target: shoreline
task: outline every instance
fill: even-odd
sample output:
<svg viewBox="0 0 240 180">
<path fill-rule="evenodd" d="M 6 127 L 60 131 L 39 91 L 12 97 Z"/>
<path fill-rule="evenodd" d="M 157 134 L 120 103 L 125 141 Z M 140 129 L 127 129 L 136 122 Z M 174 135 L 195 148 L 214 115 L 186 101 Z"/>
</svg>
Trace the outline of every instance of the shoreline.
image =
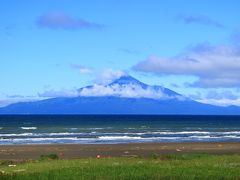
<svg viewBox="0 0 240 180">
<path fill-rule="evenodd" d="M 37 144 L 15 145 L 0 145 L 0 160 L 20 160 L 39 159 L 40 155 L 49 154 L 53 153 L 58 155 L 60 159 L 72 159 L 87 158 L 91 157 L 95 158 L 98 154 L 102 157 L 135 157 L 140 156 L 145 157 L 149 156 L 154 153 L 159 155 L 164 154 L 189 153 L 197 153 L 222 154 L 240 154 L 240 142 L 173 142 L 167 142 L 165 143 L 140 143 L 118 144 Z"/>
</svg>

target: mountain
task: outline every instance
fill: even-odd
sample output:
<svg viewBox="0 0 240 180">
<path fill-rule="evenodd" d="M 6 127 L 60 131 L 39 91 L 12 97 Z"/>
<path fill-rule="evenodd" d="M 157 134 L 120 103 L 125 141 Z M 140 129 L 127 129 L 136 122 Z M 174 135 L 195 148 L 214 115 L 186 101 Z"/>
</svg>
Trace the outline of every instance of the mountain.
<svg viewBox="0 0 240 180">
<path fill-rule="evenodd" d="M 146 89 L 150 87 L 151 88 L 156 91 L 162 90 L 161 91 L 165 94 L 166 94 L 170 96 L 178 95 L 181 96 L 181 95 L 169 89 L 165 88 L 161 86 L 150 86 L 144 83 L 143 83 L 136 79 L 131 76 L 125 76 L 127 75 L 123 76 L 122 76 L 118 79 L 109 84 L 110 86 L 119 85 L 127 85 L 131 84 L 139 86 L 143 88 L 144 89 Z"/>
<path fill-rule="evenodd" d="M 96 85 L 84 87 L 78 90 L 80 96 L 74 97 L 62 97 L 54 98 L 33 102 L 22 102 L 9 105 L 0 109 L 0 114 L 167 114 L 212 115 L 240 115 L 240 108 L 235 106 L 227 107 L 221 107 L 200 103 L 187 98 L 180 94 L 161 86 L 152 86 L 145 84 L 130 76 L 123 76 L 107 85 Z"/>
<path fill-rule="evenodd" d="M 107 95 L 125 97 L 141 97 L 154 98 L 154 100 L 156 96 L 164 95 L 170 97 L 183 97 L 183 96 L 169 89 L 165 88 L 161 86 L 151 86 L 141 82 L 131 76 L 124 75 L 110 83 L 111 84 L 97 86 L 98 89 L 103 91 L 106 90 L 109 92 L 110 89 L 110 93 L 104 95 Z M 98 92 L 98 94 L 96 95 L 94 90 L 96 90 L 96 85 L 92 85 L 94 86 L 89 86 L 81 88 L 77 91 L 83 96 L 93 96 L 94 93 L 96 96 L 102 95 L 105 93 Z M 127 91 L 129 93 L 130 90 L 132 94 L 127 95 Z M 86 95 L 86 91 L 90 93 L 87 93 Z M 98 88 L 101 87 L 100 89 Z"/>
</svg>

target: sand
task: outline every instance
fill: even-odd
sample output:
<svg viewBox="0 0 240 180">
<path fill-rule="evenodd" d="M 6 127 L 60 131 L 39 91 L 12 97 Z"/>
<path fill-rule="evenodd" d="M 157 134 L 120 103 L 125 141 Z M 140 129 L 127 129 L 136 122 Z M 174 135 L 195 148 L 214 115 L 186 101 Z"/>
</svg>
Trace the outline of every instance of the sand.
<svg viewBox="0 0 240 180">
<path fill-rule="evenodd" d="M 53 153 L 57 154 L 62 159 L 71 159 L 91 157 L 96 157 L 99 155 L 102 157 L 121 157 L 148 156 L 154 153 L 161 154 L 184 153 L 199 153 L 222 154 L 240 154 L 240 142 L 209 143 L 200 143 L 194 142 L 196 143 L 142 143 L 120 144 L 87 144 L 66 144 L 34 145 L 0 145 L 0 160 L 22 160 L 37 159 L 40 155 Z"/>
</svg>

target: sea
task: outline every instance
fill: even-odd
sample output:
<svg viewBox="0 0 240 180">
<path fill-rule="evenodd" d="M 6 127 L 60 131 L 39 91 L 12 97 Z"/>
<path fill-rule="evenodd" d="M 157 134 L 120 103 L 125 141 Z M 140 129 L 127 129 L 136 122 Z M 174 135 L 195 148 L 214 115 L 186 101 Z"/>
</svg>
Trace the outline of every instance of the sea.
<svg viewBox="0 0 240 180">
<path fill-rule="evenodd" d="M 23 144 L 109 144 L 132 143 L 155 142 L 240 142 L 240 116 L 188 116 L 180 115 L 169 116 L 127 115 L 8 115 L 0 116 L 0 145 Z"/>
</svg>

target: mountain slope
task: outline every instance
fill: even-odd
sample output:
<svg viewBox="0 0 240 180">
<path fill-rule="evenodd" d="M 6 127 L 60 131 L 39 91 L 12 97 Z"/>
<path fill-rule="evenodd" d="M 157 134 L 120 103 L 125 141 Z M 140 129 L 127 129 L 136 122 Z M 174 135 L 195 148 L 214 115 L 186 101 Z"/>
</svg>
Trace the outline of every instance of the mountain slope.
<svg viewBox="0 0 240 180">
<path fill-rule="evenodd" d="M 82 91 L 87 91 L 91 92 L 87 96 L 69 97 L 53 98 L 35 102 L 30 102 L 16 103 L 0 109 L 0 114 L 176 114 L 207 115 L 211 114 L 218 115 L 240 114 L 240 108 L 232 106 L 233 107 L 221 107 L 204 104 L 185 98 L 181 95 L 169 89 L 159 86 L 149 86 L 129 76 L 124 76 L 100 88 L 107 88 L 108 92 L 111 92 L 110 95 L 102 96 L 97 94 L 93 95 L 91 93 L 95 86 L 90 86 L 79 89 L 80 95 Z M 136 93 L 135 98 L 126 96 L 140 89 L 141 93 Z M 144 90 L 152 96 L 145 96 Z M 158 93 L 164 94 L 160 96 L 154 95 Z M 124 91 L 128 90 L 128 92 Z"/>
<path fill-rule="evenodd" d="M 161 86 L 153 86 L 145 84 L 134 78 L 130 76 L 125 75 L 117 79 L 111 83 L 106 85 L 94 85 L 81 88 L 78 91 L 80 96 L 113 96 L 117 97 L 138 98 L 144 98 L 161 99 L 184 98 L 183 96 L 169 89 L 165 88 Z"/>
<path fill-rule="evenodd" d="M 122 76 L 118 79 L 109 84 L 109 86 L 120 85 L 127 85 L 131 84 L 139 86 L 143 88 L 144 89 L 151 88 L 156 91 L 157 91 L 161 90 L 163 93 L 168 95 L 169 96 L 181 96 L 181 95 L 167 88 L 165 88 L 161 86 L 151 86 L 141 82 L 138 80 L 130 76 L 128 76 L 124 75 L 126 76 Z"/>
</svg>

